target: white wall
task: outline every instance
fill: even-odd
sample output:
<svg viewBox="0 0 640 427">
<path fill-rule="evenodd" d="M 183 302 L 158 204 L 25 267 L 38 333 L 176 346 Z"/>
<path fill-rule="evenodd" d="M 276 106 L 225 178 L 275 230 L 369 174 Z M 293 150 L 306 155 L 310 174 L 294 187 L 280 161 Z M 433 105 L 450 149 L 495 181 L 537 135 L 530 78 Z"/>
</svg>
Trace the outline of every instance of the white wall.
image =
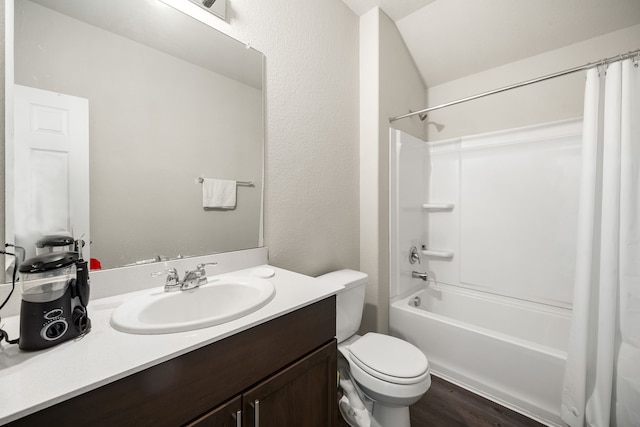
<svg viewBox="0 0 640 427">
<path fill-rule="evenodd" d="M 428 140 L 437 140 L 547 122 L 573 118 L 582 116 L 584 84 L 584 72 L 577 73 L 439 110 L 430 113 L 428 120 L 445 125 L 444 129 L 439 133 L 433 125 L 428 125 Z M 640 24 L 565 47 L 429 88 L 427 92 L 428 106 L 432 106 L 499 88 L 585 64 L 640 48 Z"/>
<path fill-rule="evenodd" d="M 360 269 L 369 275 L 366 296 L 366 302 L 361 330 L 377 330 L 377 311 L 381 304 L 379 280 L 379 249 L 380 245 L 379 208 L 380 191 L 378 178 L 380 153 L 378 147 L 380 135 L 379 98 L 379 82 L 380 78 L 379 67 L 379 17 L 381 13 L 377 8 L 360 17 Z"/>
<path fill-rule="evenodd" d="M 409 53 L 393 21 L 377 7 L 360 17 L 360 159 L 361 163 L 360 184 L 360 269 L 369 275 L 362 331 L 388 332 L 389 280 L 389 119 L 393 112 L 418 108 L 425 103 L 424 94 L 425 86 Z M 424 138 L 424 125 L 417 119 L 398 124 L 401 129 Z"/>
<path fill-rule="evenodd" d="M 265 243 L 269 248 L 270 264 L 315 276 L 339 268 L 359 269 L 358 170 L 359 166 L 358 131 L 358 19 L 341 0 L 318 1 L 306 0 L 297 1 L 283 0 L 268 1 L 234 0 L 227 3 L 227 23 L 212 16 L 206 18 L 214 27 L 254 47 L 266 55 L 266 132 Z M 207 14 L 194 5 L 194 13 Z"/>
</svg>

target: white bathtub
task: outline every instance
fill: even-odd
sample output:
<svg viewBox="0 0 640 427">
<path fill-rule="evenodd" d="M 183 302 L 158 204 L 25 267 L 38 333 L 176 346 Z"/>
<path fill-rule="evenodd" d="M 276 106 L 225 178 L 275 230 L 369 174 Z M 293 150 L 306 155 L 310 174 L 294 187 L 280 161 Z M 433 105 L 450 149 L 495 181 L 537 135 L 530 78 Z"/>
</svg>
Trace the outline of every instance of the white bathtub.
<svg viewBox="0 0 640 427">
<path fill-rule="evenodd" d="M 390 310 L 390 324 L 391 334 L 404 339 L 419 347 L 427 356 L 433 373 L 443 378 L 548 425 L 563 426 L 559 415 L 562 383 L 571 314 L 568 310 L 528 303 L 445 285 L 434 285 L 429 288 L 392 303 Z M 422 302 L 418 308 L 409 304 L 418 296 Z"/>
</svg>

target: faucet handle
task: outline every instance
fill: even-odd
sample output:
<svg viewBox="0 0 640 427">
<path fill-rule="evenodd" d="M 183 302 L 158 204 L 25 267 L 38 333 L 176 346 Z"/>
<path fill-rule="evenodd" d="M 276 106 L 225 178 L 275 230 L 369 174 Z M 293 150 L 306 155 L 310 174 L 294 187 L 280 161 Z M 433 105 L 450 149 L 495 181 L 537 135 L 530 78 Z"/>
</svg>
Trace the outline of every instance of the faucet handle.
<svg viewBox="0 0 640 427">
<path fill-rule="evenodd" d="M 197 264 L 196 269 L 196 273 L 198 277 L 198 286 L 204 285 L 207 283 L 207 279 L 205 267 L 207 265 L 217 265 L 217 262 L 211 262 L 207 263 L 203 263 Z"/>
<path fill-rule="evenodd" d="M 204 270 L 205 266 L 208 265 L 216 265 L 219 263 L 215 262 L 209 262 L 207 263 L 201 263 L 197 264 L 196 269 L 199 270 Z"/>
<path fill-rule="evenodd" d="M 411 264 L 415 264 L 416 260 L 418 263 L 418 264 L 422 264 L 421 263 L 420 255 L 416 246 L 413 246 L 410 250 L 409 260 Z"/>
<path fill-rule="evenodd" d="M 179 281 L 179 276 L 177 272 L 176 268 L 169 268 L 164 270 L 151 273 L 151 277 L 157 277 L 166 274 L 165 291 L 179 290 L 180 286 Z"/>
<path fill-rule="evenodd" d="M 174 268 L 169 268 L 167 269 L 151 273 L 152 278 L 153 277 L 157 277 L 165 274 L 168 276 L 177 275 L 177 270 Z"/>
</svg>

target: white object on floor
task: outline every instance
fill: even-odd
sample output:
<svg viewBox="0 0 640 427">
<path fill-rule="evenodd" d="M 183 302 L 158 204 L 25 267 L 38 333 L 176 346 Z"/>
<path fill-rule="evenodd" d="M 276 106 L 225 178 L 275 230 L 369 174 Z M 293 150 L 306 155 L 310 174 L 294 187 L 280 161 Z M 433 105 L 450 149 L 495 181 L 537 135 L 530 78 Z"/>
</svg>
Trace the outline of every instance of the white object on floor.
<svg viewBox="0 0 640 427">
<path fill-rule="evenodd" d="M 340 384 L 344 392 L 343 396 L 339 402 L 339 409 L 345 421 L 352 427 L 371 427 L 371 422 L 369 414 L 350 380 L 342 379 Z"/>
</svg>

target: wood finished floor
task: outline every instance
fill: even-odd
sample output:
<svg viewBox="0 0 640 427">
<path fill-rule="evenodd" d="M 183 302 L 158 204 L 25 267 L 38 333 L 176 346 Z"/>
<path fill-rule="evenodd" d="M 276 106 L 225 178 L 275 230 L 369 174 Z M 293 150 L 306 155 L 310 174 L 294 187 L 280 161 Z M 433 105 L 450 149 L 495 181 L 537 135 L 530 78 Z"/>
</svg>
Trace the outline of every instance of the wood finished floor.
<svg viewBox="0 0 640 427">
<path fill-rule="evenodd" d="M 432 385 L 423 398 L 415 404 L 410 407 L 412 427 L 508 427 L 544 427 L 543 425 L 522 415 L 432 375 Z M 338 423 L 339 427 L 348 427 L 347 423 L 340 418 Z"/>
</svg>

